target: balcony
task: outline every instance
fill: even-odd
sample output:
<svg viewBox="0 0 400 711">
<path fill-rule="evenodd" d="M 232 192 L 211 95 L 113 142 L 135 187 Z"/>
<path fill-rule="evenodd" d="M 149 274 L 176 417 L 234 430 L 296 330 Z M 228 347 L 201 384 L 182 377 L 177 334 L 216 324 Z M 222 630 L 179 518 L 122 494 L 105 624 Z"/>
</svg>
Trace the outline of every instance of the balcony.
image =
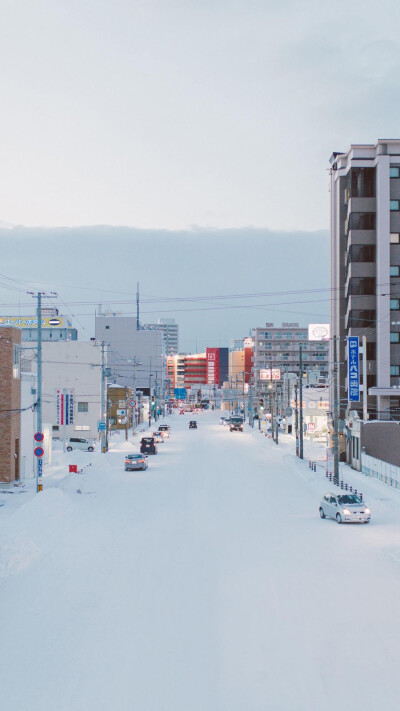
<svg viewBox="0 0 400 711">
<path fill-rule="evenodd" d="M 351 197 L 348 202 L 348 208 L 350 213 L 356 212 L 357 213 L 376 213 L 376 197 Z"/>
</svg>

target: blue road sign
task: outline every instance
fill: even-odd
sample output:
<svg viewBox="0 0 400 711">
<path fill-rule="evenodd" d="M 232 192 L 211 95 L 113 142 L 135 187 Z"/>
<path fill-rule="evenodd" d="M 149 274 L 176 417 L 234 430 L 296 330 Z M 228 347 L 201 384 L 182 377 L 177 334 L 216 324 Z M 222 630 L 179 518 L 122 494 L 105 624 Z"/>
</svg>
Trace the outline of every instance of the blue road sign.
<svg viewBox="0 0 400 711">
<path fill-rule="evenodd" d="M 185 399 L 186 397 L 186 388 L 174 388 L 174 395 L 176 399 L 181 400 Z"/>
<path fill-rule="evenodd" d="M 104 422 L 98 422 L 98 431 L 105 431 L 106 429 L 106 423 Z"/>
<path fill-rule="evenodd" d="M 43 462 L 42 458 L 38 458 L 38 477 L 40 477 L 42 476 L 43 468 Z"/>
<path fill-rule="evenodd" d="M 43 457 L 44 453 L 44 451 L 43 447 L 39 446 L 34 449 L 34 455 L 39 458 Z"/>
<path fill-rule="evenodd" d="M 44 434 L 40 432 L 36 432 L 34 435 L 34 440 L 37 442 L 43 442 L 44 438 Z"/>
</svg>

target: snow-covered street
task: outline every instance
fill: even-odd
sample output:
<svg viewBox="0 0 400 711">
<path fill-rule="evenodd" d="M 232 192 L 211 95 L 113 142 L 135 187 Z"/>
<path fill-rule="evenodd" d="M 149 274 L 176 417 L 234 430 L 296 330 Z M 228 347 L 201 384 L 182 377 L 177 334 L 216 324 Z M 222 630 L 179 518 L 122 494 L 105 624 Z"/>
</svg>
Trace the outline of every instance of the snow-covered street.
<svg viewBox="0 0 400 711">
<path fill-rule="evenodd" d="M 9 711 L 320 711 L 351 709 L 398 711 L 400 695 L 398 666 L 400 617 L 400 492 L 351 471 L 347 480 L 363 492 L 373 514 L 370 526 L 337 525 L 334 520 L 319 520 L 318 508 L 321 495 L 332 489 L 319 469 L 315 472 L 296 459 L 287 437 L 278 446 L 254 429 L 231 433 L 219 423 L 219 412 L 196 413 L 199 429 L 188 430 L 189 415 L 168 417 L 172 437 L 160 446 L 158 455 L 150 458 L 147 472 L 124 472 L 124 452 L 138 450 L 139 435 L 129 442 L 111 442 L 110 453 L 56 452 L 41 494 L 0 495 L 0 547 L 2 710 Z M 69 462 L 83 463 L 94 462 L 81 475 L 66 474 Z"/>
</svg>

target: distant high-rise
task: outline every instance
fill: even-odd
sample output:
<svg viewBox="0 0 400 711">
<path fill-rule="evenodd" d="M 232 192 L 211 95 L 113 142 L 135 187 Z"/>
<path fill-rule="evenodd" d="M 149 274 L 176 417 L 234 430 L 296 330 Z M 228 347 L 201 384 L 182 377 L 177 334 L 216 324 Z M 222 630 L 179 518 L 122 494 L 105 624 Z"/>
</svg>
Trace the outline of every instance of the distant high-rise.
<svg viewBox="0 0 400 711">
<path fill-rule="evenodd" d="M 168 355 L 173 355 L 178 353 L 179 347 L 179 327 L 174 319 L 160 318 L 156 324 L 145 324 L 142 328 L 149 330 L 159 330 L 164 334 L 165 346 L 165 353 Z"/>
</svg>

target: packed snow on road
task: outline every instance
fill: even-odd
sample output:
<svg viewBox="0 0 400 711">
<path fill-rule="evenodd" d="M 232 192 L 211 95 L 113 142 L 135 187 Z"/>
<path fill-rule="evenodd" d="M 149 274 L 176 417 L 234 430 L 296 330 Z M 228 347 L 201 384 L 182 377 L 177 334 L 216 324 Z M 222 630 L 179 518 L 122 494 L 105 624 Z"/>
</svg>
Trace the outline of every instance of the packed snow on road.
<svg viewBox="0 0 400 711">
<path fill-rule="evenodd" d="M 148 460 L 148 470 L 124 472 L 125 454 L 139 452 L 139 433 L 125 441 L 113 436 L 108 454 L 56 451 L 44 478 L 44 491 L 37 495 L 29 484 L 19 493 L 0 492 L 0 546 L 2 710 L 13 711 L 324 711 L 352 709 L 398 711 L 400 703 L 399 646 L 400 614 L 400 492 L 352 471 L 345 473 L 349 483 L 361 490 L 372 512 L 370 525 L 338 525 L 334 519 L 321 520 L 318 511 L 321 496 L 332 489 L 321 467 L 315 472 L 294 456 L 293 439 L 283 436 L 278 446 L 256 429 L 233 432 L 219 424 L 219 412 L 197 413 L 198 429 L 188 429 L 190 415 L 166 417 L 172 434 Z M 70 463 L 78 464 L 81 474 L 68 474 Z"/>
</svg>

